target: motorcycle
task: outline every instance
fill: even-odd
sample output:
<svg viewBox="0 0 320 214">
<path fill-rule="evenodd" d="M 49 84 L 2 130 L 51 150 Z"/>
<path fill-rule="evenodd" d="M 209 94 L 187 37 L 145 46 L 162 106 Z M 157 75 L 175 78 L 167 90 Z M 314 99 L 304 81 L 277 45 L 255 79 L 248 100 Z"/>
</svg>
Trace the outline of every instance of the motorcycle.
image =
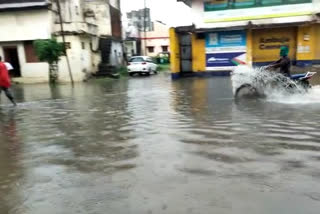
<svg viewBox="0 0 320 214">
<path fill-rule="evenodd" d="M 301 74 L 296 74 L 291 76 L 290 78 L 278 73 L 267 71 L 263 68 L 257 69 L 259 70 L 244 72 L 246 71 L 234 72 L 233 75 L 233 79 L 236 84 L 234 94 L 236 98 L 262 98 L 266 96 L 268 90 L 277 88 L 288 93 L 305 93 L 312 87 L 309 81 L 317 72 L 309 72 Z"/>
</svg>

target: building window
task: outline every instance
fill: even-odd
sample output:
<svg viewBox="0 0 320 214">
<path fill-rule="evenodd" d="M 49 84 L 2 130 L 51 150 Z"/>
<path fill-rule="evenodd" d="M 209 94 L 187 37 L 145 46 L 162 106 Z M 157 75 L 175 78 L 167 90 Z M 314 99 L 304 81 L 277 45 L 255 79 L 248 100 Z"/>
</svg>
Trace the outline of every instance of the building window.
<svg viewBox="0 0 320 214">
<path fill-rule="evenodd" d="M 154 53 L 154 47 L 152 46 L 148 46 L 150 47 L 147 47 L 149 53 Z"/>
<path fill-rule="evenodd" d="M 65 49 L 71 49 L 71 43 L 69 42 L 65 42 Z"/>
<path fill-rule="evenodd" d="M 84 51 L 85 48 L 85 42 L 81 42 L 81 46 Z"/>
<path fill-rule="evenodd" d="M 164 52 L 168 52 L 168 46 L 162 46 L 162 51 Z"/>
<path fill-rule="evenodd" d="M 28 41 L 24 42 L 24 47 L 26 59 L 27 64 L 28 63 L 35 63 L 39 62 L 39 60 L 35 52 L 33 44 L 33 41 Z"/>
</svg>

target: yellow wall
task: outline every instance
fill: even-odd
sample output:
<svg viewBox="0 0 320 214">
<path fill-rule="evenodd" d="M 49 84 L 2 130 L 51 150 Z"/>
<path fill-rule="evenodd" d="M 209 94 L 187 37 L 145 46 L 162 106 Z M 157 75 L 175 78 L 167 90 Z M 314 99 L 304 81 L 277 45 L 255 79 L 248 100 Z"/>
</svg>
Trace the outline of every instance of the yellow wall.
<svg viewBox="0 0 320 214">
<path fill-rule="evenodd" d="M 315 53 L 314 56 L 316 60 L 320 60 L 320 24 L 316 24 L 315 27 L 315 38 L 316 38 L 314 46 L 315 46 L 315 51 L 314 49 Z"/>
<path fill-rule="evenodd" d="M 253 62 L 268 62 L 277 60 L 280 56 L 279 55 L 280 45 L 289 45 L 290 51 L 288 56 L 292 59 L 296 59 L 297 39 L 297 28 L 293 27 L 288 28 L 284 28 L 262 29 L 252 30 L 253 44 L 253 49 L 252 58 Z"/>
<path fill-rule="evenodd" d="M 297 44 L 298 42 L 297 53 L 297 60 L 320 60 L 320 24 L 314 24 L 312 25 L 302 26 L 298 27 Z"/>
<path fill-rule="evenodd" d="M 297 60 L 313 60 L 315 57 L 315 49 L 316 37 L 315 32 L 316 34 L 315 27 L 315 26 L 310 25 L 308 26 L 299 26 L 298 29 L 297 44 L 298 42 L 297 53 Z"/>
<path fill-rule="evenodd" d="M 177 33 L 176 33 L 174 28 L 170 28 L 169 32 L 170 36 L 170 50 L 171 54 L 170 58 L 171 64 L 171 71 L 172 73 L 176 73 L 180 72 L 180 52 L 179 39 Z"/>
<path fill-rule="evenodd" d="M 193 72 L 202 72 L 206 70 L 206 57 L 205 44 L 205 40 L 203 39 L 197 39 L 197 38 L 196 34 L 193 34 L 192 37 L 192 66 Z"/>
<path fill-rule="evenodd" d="M 247 63 L 248 65 L 252 65 L 253 57 L 253 41 L 252 30 L 250 29 L 248 30 L 247 31 Z"/>
</svg>

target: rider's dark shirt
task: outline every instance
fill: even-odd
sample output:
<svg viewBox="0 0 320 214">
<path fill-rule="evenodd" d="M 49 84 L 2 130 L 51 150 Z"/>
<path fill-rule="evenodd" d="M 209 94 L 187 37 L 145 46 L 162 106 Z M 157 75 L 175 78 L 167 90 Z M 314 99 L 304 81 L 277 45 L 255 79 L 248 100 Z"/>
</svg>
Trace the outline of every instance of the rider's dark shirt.
<svg viewBox="0 0 320 214">
<path fill-rule="evenodd" d="M 279 68 L 280 68 L 280 73 L 281 73 L 286 76 L 290 77 L 291 76 L 290 72 L 291 62 L 289 57 L 285 56 L 286 57 L 282 57 L 277 61 L 272 64 L 271 67 L 276 69 Z"/>
</svg>

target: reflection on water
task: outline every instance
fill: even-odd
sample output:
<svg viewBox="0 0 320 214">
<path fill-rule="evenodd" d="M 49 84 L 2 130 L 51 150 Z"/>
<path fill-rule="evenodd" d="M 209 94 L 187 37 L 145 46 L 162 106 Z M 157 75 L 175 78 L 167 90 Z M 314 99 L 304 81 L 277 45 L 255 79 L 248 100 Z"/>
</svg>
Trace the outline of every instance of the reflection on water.
<svg viewBox="0 0 320 214">
<path fill-rule="evenodd" d="M 273 102 L 269 100 L 254 100 L 234 103 L 230 78 L 186 79 L 172 82 L 165 74 L 148 78 L 135 78 L 117 81 L 98 80 L 87 84 L 79 84 L 73 89 L 66 85 L 51 88 L 46 85 L 36 85 L 20 86 L 15 88 L 16 96 L 20 104 L 14 111 L 3 97 L 0 109 L 0 213 L 28 214 L 83 213 L 109 213 L 253 213 L 303 213 L 318 213 L 320 206 L 319 164 L 320 158 L 319 131 L 320 103 L 297 104 Z"/>
</svg>

